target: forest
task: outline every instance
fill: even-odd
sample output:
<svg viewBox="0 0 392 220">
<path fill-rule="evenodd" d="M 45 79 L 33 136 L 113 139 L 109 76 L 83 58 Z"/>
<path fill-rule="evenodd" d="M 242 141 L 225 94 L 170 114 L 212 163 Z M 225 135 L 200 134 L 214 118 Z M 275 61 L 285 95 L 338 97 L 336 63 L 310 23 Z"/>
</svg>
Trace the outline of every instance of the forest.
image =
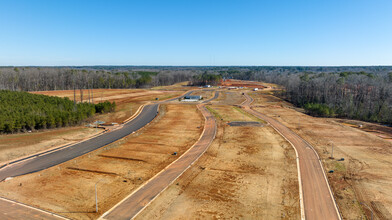
<svg viewBox="0 0 392 220">
<path fill-rule="evenodd" d="M 15 91 L 37 91 L 60 90 L 83 89 L 110 88 L 142 88 L 146 87 L 170 85 L 179 82 L 188 81 L 191 77 L 190 72 L 178 71 L 171 72 L 163 69 L 157 70 L 134 69 L 121 67 L 114 69 L 110 68 L 104 69 L 100 68 L 88 67 L 85 68 L 79 67 L 3 67 L 0 70 L 0 89 Z"/>
<path fill-rule="evenodd" d="M 201 86 L 210 85 L 214 86 L 218 85 L 221 81 L 222 80 L 222 76 L 218 74 L 208 73 L 206 70 L 204 73 L 196 75 L 193 76 L 190 82 L 190 85 L 195 86 Z"/>
<path fill-rule="evenodd" d="M 201 86 L 209 84 L 216 85 L 223 79 L 236 79 L 262 81 L 279 84 L 285 89 L 275 94 L 294 104 L 305 109 L 308 114 L 319 116 L 348 118 L 382 123 L 392 125 L 392 66 L 338 66 L 334 67 L 278 66 L 152 66 L 89 66 L 87 67 L 0 67 L 0 89 L 15 91 L 66 90 L 105 88 L 146 88 L 157 86 L 171 85 L 178 82 L 189 81 L 191 85 Z"/>
<path fill-rule="evenodd" d="M 92 104 L 85 102 L 76 104 L 68 98 L 64 98 L 33 94 L 25 92 L 18 92 L 14 91 L 0 90 L 0 133 L 9 133 L 30 130 L 61 127 L 78 124 L 96 113 L 101 113 L 113 111 L 115 108 L 115 103 L 105 102 L 97 104 Z"/>
<path fill-rule="evenodd" d="M 392 67 L 306 67 L 282 67 L 271 70 L 261 68 L 253 70 L 225 72 L 226 77 L 234 77 L 238 79 L 256 80 L 278 84 L 283 86 L 283 90 L 275 94 L 298 106 L 304 108 L 307 113 L 314 116 L 335 117 L 354 119 L 392 125 Z"/>
</svg>

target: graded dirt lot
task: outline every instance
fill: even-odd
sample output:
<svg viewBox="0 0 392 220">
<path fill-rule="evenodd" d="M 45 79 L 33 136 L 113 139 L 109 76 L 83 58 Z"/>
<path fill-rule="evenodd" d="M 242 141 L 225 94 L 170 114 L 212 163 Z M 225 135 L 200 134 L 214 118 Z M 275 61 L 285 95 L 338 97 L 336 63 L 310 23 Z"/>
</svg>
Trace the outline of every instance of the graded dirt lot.
<svg viewBox="0 0 392 220">
<path fill-rule="evenodd" d="M 72 127 L 48 130 L 37 132 L 6 135 L 0 135 L 0 164 L 10 160 L 25 156 L 41 151 L 67 144 L 75 143 L 84 139 L 103 132 L 103 129 L 98 128 L 90 128 L 79 126 L 75 127 Z"/>
<path fill-rule="evenodd" d="M 309 116 L 297 111 L 294 107 L 278 98 L 266 93 L 258 92 L 252 96 L 255 100 L 256 110 L 273 118 L 279 121 L 294 131 L 314 146 L 322 161 L 326 171 L 333 170 L 335 173 L 328 173 L 327 175 L 342 215 L 344 219 L 360 219 L 366 216 L 370 219 L 371 214 L 367 206 L 371 208 L 376 219 L 392 219 L 392 177 L 389 172 L 392 168 L 392 144 L 388 141 L 381 138 L 371 133 L 339 123 L 337 119 L 317 118 Z M 334 159 L 330 159 L 333 144 Z M 343 157 L 345 161 L 337 161 Z"/>
<path fill-rule="evenodd" d="M 234 105 L 238 105 L 242 103 L 245 99 L 244 99 L 242 94 L 241 91 L 230 91 L 224 90 L 220 92 L 218 99 L 215 100 L 211 103 L 215 104 L 219 104 Z"/>
<path fill-rule="evenodd" d="M 256 88 L 264 88 L 267 86 L 264 86 L 261 82 L 253 81 L 233 80 L 235 79 L 225 79 L 227 80 L 223 80 L 220 85 L 222 86 L 231 87 L 239 87 Z"/>
<path fill-rule="evenodd" d="M 213 113 L 220 116 L 217 136 L 213 143 L 204 155 L 172 185 L 167 189 L 140 214 L 136 219 L 281 219 L 300 219 L 298 181 L 294 149 L 286 141 L 269 126 L 261 127 L 231 127 L 225 123 L 236 118 L 246 121 L 253 121 L 253 119 L 236 110 L 231 106 L 212 106 L 208 109 L 213 109 Z"/>
<path fill-rule="evenodd" d="M 138 132 L 105 147 L 54 167 L 35 173 L 17 177 L 5 182 L 0 183 L 0 195 L 12 199 L 54 212 L 75 219 L 95 219 L 173 161 L 195 143 L 202 131 L 204 121 L 200 113 L 194 105 L 162 105 L 159 116 L 149 125 Z M 95 196 L 94 186 L 98 181 L 99 212 L 95 213 Z M 178 152 L 177 156 L 170 155 L 174 152 Z"/>
</svg>

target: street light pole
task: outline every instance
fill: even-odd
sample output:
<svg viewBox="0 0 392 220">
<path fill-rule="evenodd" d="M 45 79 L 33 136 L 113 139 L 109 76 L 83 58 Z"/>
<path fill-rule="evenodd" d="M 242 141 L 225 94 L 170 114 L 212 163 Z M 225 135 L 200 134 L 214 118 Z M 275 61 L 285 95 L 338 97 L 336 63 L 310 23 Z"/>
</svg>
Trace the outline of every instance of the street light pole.
<svg viewBox="0 0 392 220">
<path fill-rule="evenodd" d="M 102 180 L 104 179 L 101 179 L 95 183 L 95 195 L 96 209 L 96 213 L 98 213 L 98 203 L 97 188 L 97 184 Z"/>
</svg>

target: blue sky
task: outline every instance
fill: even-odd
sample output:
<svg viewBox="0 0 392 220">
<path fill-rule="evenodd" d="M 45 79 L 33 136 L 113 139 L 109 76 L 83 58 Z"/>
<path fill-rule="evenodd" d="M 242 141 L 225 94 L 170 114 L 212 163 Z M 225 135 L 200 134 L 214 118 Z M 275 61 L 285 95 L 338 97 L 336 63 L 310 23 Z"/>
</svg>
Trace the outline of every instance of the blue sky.
<svg viewBox="0 0 392 220">
<path fill-rule="evenodd" d="M 130 1 L 102 0 L 103 1 L 73 0 L 33 0 L 0 0 L 0 65 L 162 65 L 329 65 L 392 65 L 392 1 L 388 0 L 265 0 L 252 1 L 242 0 L 172 0 L 150 1 L 146 0 Z"/>
</svg>

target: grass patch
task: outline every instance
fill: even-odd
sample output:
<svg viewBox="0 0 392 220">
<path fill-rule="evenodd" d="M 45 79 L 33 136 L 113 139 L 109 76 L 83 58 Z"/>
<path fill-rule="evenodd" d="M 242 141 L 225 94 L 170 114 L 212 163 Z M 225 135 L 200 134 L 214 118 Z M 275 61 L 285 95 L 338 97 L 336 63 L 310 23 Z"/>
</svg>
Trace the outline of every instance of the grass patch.
<svg viewBox="0 0 392 220">
<path fill-rule="evenodd" d="M 346 168 L 344 164 L 343 163 L 335 162 L 334 165 L 335 171 L 337 171 L 346 172 Z"/>
<path fill-rule="evenodd" d="M 214 109 L 209 106 L 206 106 L 206 107 L 214 116 L 216 118 L 223 120 L 223 117 Z"/>
<path fill-rule="evenodd" d="M 267 124 L 265 121 L 256 117 L 251 114 L 250 114 L 247 112 L 246 112 L 240 108 L 235 106 L 233 108 L 242 114 L 248 117 L 249 118 L 254 119 L 252 120 L 260 122 L 266 124 Z"/>
</svg>

